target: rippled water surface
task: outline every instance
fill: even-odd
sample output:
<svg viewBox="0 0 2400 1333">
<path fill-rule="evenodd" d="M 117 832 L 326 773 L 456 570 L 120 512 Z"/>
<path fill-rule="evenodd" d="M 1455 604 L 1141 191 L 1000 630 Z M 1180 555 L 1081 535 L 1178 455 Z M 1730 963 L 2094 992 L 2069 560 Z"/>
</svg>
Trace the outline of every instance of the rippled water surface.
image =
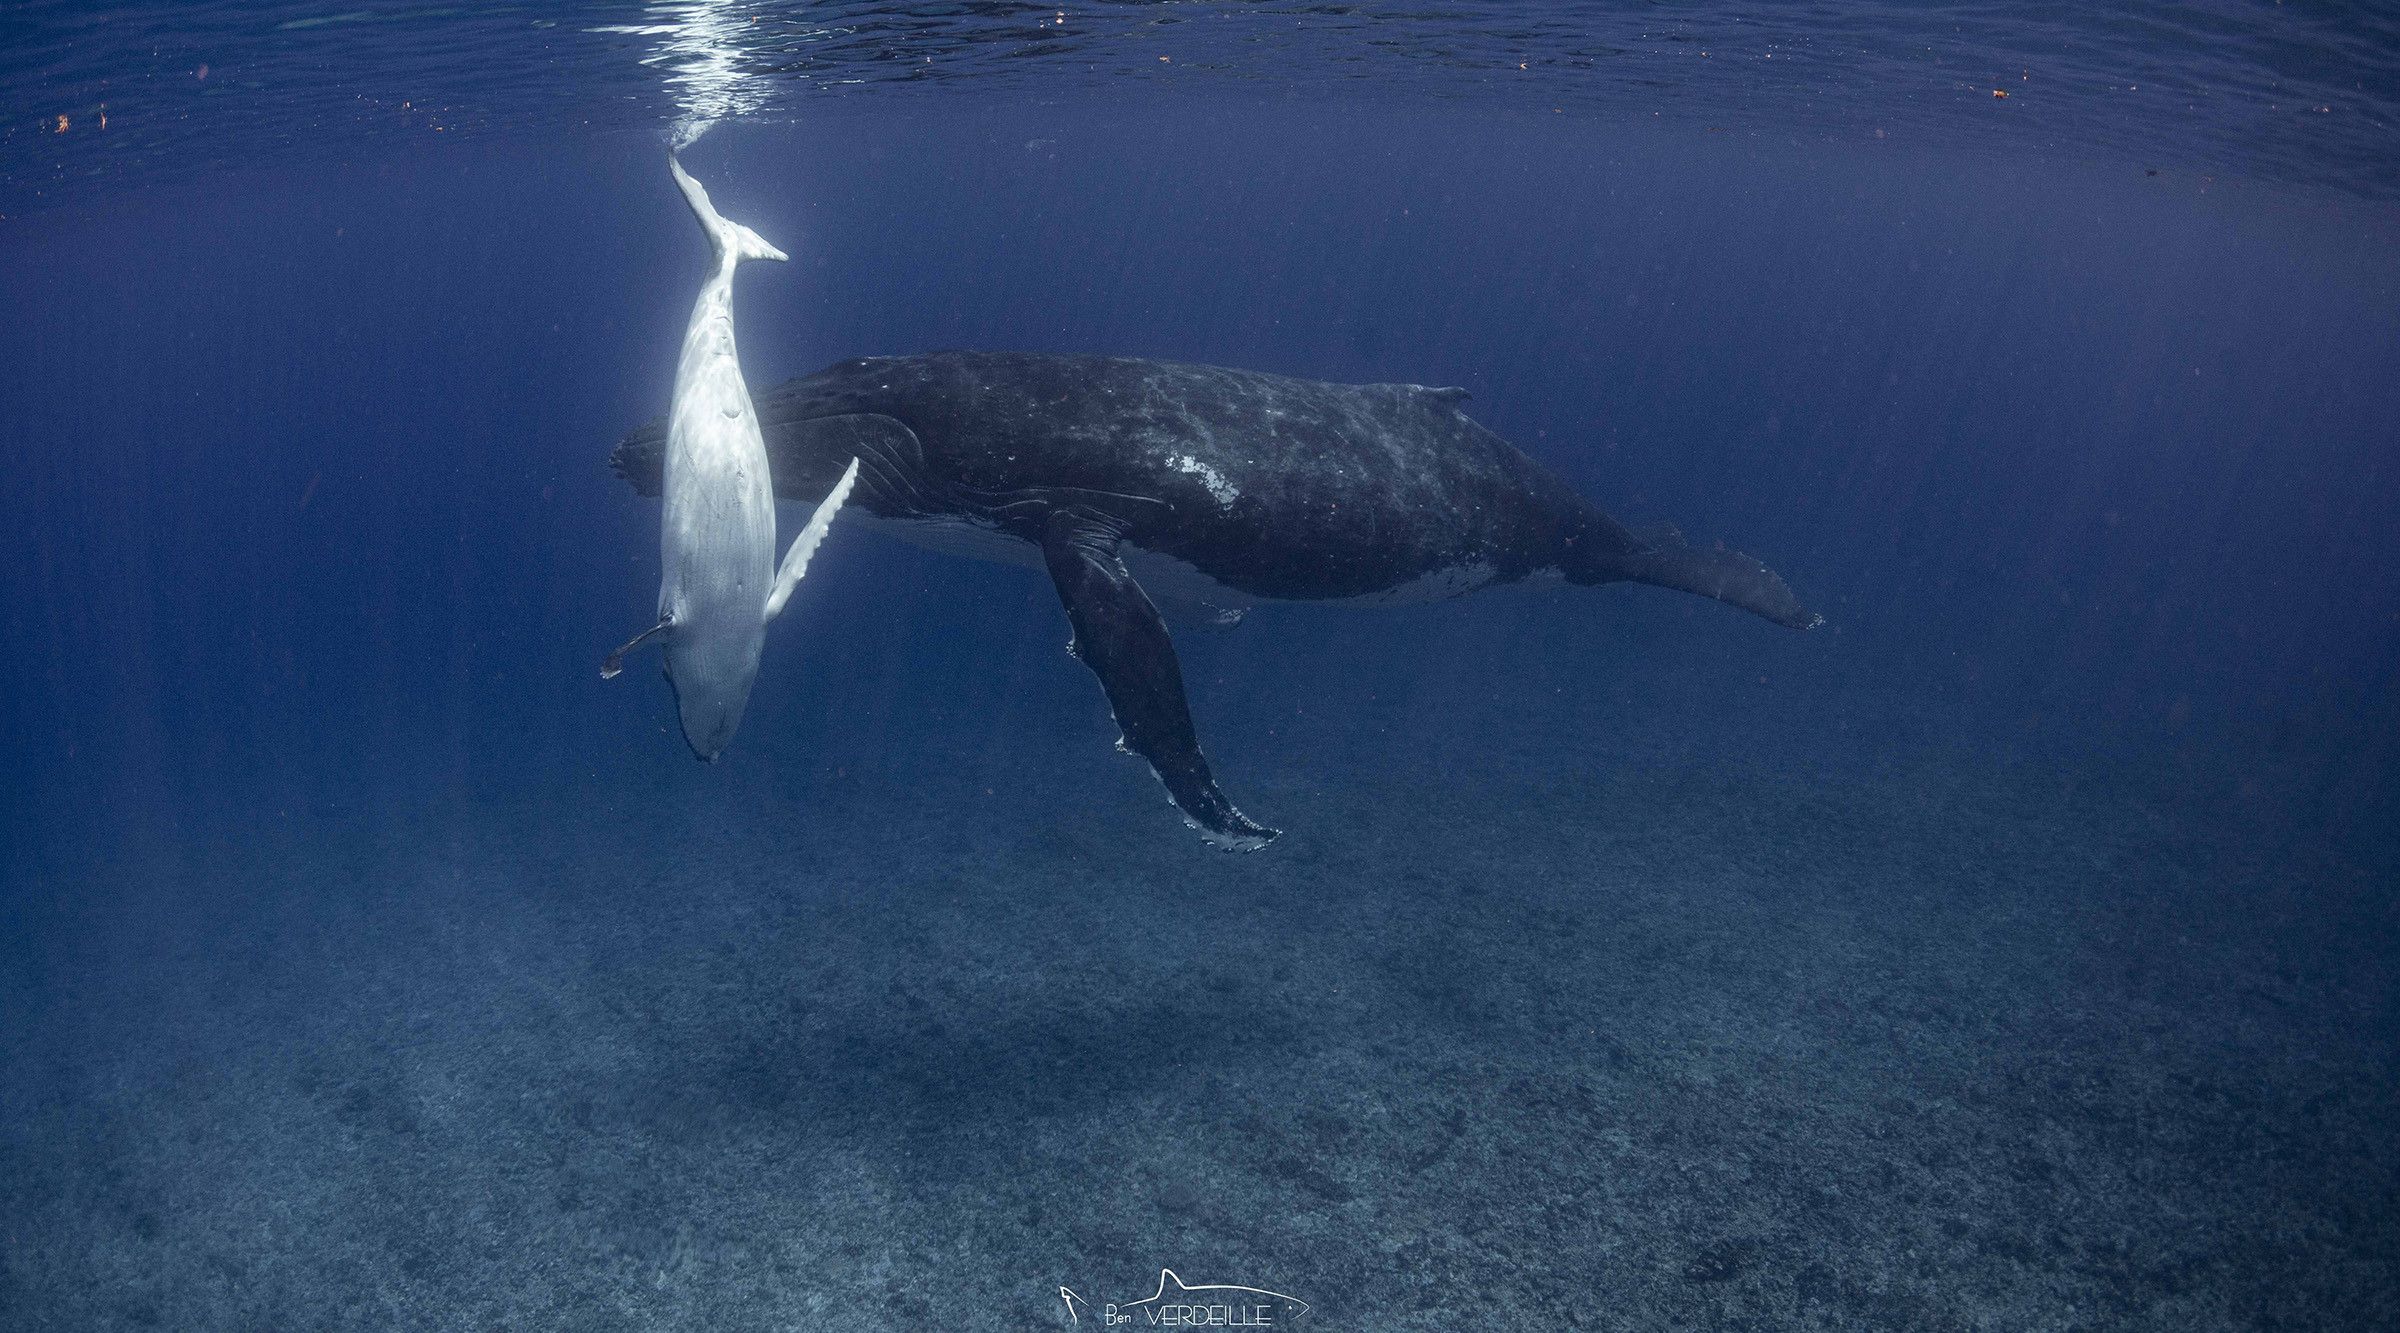
<svg viewBox="0 0 2400 1333">
<path fill-rule="evenodd" d="M 1743 133 L 2009 146 L 2181 172 L 2244 175 L 2380 198 L 2400 194 L 2400 10 L 2368 5 L 2226 3 L 2073 5 L 2031 3 L 1634 5 L 1587 3 L 1128 3 L 407 5 L 202 4 L 90 6 L 54 2 L 12 5 L 0 58 L 0 211 L 22 211 L 93 181 L 308 155 L 346 156 L 372 142 L 413 135 L 503 136 L 559 126 L 619 127 L 673 119 L 693 80 L 739 84 L 738 112 L 791 119 L 823 99 L 1068 95 L 1103 90 L 1426 101 L 1447 99 Z M 699 50 L 687 39 L 697 26 L 718 38 Z"/>
</svg>

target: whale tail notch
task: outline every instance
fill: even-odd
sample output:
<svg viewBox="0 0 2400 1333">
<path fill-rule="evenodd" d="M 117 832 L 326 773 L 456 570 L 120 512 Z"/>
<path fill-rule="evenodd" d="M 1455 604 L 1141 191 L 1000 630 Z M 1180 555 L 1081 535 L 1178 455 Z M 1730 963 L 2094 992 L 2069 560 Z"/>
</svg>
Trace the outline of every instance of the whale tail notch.
<svg viewBox="0 0 2400 1333">
<path fill-rule="evenodd" d="M 748 227 L 725 218 L 715 210 L 705 188 L 682 168 L 678 159 L 670 155 L 670 171 L 720 259 L 729 254 L 734 261 L 753 259 L 788 261 L 789 256 Z"/>
<path fill-rule="evenodd" d="M 1755 557 L 1722 546 L 1700 547 L 1690 544 L 1672 524 L 1660 523 L 1629 530 L 1610 523 L 1615 532 L 1589 534 L 1576 544 L 1580 557 L 1567 568 L 1568 581 L 1589 586 L 1614 582 L 1638 582 L 1711 597 L 1792 629 L 1812 629 L 1824 624 L 1823 617 L 1806 609 L 1783 579 Z"/>
</svg>

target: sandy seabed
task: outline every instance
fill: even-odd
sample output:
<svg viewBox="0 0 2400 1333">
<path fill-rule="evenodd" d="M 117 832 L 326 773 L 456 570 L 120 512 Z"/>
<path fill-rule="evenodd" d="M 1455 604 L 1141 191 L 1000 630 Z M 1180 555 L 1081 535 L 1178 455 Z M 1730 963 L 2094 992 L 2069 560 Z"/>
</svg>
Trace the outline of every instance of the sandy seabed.
<svg viewBox="0 0 2400 1333">
<path fill-rule="evenodd" d="M 763 735 L 740 760 L 657 783 L 609 777 L 261 800 L 18 885 L 0 1081 L 0 1329 L 1017 1329 L 1070 1326 L 1062 1285 L 1097 1303 L 1149 1296 L 1161 1270 L 1300 1297 L 1299 1328 L 2366 1328 L 2400 1307 L 2400 1059 L 2393 846 L 2313 816 L 2316 770 L 2192 748 L 2074 764 L 1860 735 L 1892 712 L 1855 695 L 1830 714 L 1868 762 L 1802 763 L 1795 734 L 1685 748 L 1682 731 L 1790 713 L 1771 698 L 1702 720 L 1663 670 L 1580 712 L 1481 706 L 1447 728 L 1404 714 L 1221 723 L 1209 741 L 1238 800 L 1289 834 L 1255 857 L 1208 852 L 1081 715 L 1001 743 L 913 737 L 873 772 L 830 775 Z"/>
</svg>

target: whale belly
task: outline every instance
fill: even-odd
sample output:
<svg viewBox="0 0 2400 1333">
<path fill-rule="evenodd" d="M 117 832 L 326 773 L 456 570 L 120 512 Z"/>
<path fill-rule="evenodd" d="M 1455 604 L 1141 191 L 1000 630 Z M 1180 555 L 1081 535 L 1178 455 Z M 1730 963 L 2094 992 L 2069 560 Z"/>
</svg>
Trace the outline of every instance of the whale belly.
<svg viewBox="0 0 2400 1333">
<path fill-rule="evenodd" d="M 1240 610 L 1266 602 L 1362 607 L 1427 605 L 1464 596 L 1500 581 L 1500 569 L 1487 561 L 1471 560 L 1426 572 L 1381 589 L 1349 597 L 1279 597 L 1251 592 L 1222 582 L 1183 558 L 1126 543 L 1119 552 L 1128 570 L 1153 598 L 1193 603 L 1223 610 Z M 920 548 L 954 556 L 1039 570 L 1045 565 L 1039 547 L 1000 529 L 956 514 L 890 518 L 860 512 L 860 526 Z M 1533 577 L 1558 576 L 1557 570 L 1542 570 Z"/>
<path fill-rule="evenodd" d="M 1039 547 L 997 528 L 956 514 L 893 518 L 863 514 L 860 525 L 870 530 L 923 549 L 949 555 L 1039 570 L 1046 567 Z M 1129 571 L 1153 596 L 1202 603 L 1221 609 L 1237 609 L 1255 604 L 1260 598 L 1221 583 L 1184 560 L 1127 544 L 1119 552 Z"/>
<path fill-rule="evenodd" d="M 1040 551 L 1030 543 L 988 525 L 962 516 L 944 514 L 892 519 L 861 509 L 855 510 L 859 526 L 920 548 L 954 556 L 1036 569 L 1045 567 Z"/>
<path fill-rule="evenodd" d="M 676 405 L 676 425 L 662 513 L 662 611 L 681 619 L 697 614 L 746 615 L 763 605 L 773 570 L 775 525 L 766 454 L 744 398 L 733 400 L 743 411 L 739 416 L 722 412 L 715 397 L 696 395 Z"/>
</svg>

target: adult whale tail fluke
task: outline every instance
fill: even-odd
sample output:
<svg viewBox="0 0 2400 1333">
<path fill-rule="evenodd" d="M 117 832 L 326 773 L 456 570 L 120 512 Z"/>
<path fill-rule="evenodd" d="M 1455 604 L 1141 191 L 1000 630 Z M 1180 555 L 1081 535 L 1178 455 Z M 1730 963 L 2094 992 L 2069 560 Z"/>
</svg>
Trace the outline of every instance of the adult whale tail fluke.
<svg viewBox="0 0 2400 1333">
<path fill-rule="evenodd" d="M 1673 525 L 1661 523 L 1623 531 L 1623 539 L 1578 542 L 1587 558 L 1567 571 L 1570 582 L 1586 586 L 1625 581 L 1643 583 L 1713 598 L 1793 629 L 1812 629 L 1824 624 L 1823 617 L 1807 610 L 1783 579 L 1755 557 L 1723 547 L 1696 547 L 1688 543 Z"/>
<path fill-rule="evenodd" d="M 734 261 L 749 259 L 788 261 L 788 255 L 762 238 L 749 227 L 726 219 L 715 211 L 705 188 L 681 167 L 679 160 L 670 155 L 670 167 L 677 184 L 722 261 L 729 257 Z"/>
</svg>

